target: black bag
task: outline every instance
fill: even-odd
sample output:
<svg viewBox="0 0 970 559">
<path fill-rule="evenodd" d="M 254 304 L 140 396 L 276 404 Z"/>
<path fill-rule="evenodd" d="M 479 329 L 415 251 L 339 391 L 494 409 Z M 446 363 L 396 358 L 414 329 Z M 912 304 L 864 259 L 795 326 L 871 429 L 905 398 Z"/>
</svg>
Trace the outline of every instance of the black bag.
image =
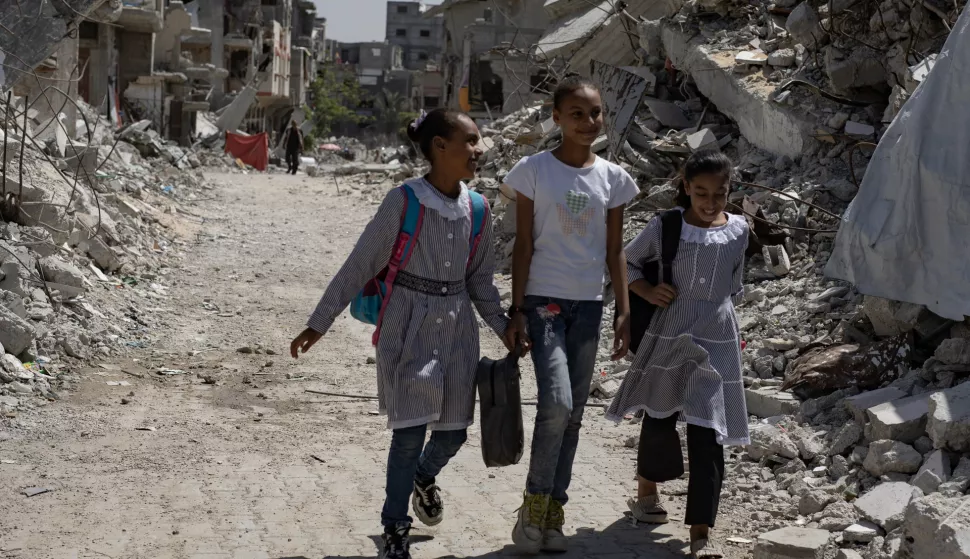
<svg viewBox="0 0 970 559">
<path fill-rule="evenodd" d="M 521 404 L 518 361 L 521 356 L 521 349 L 517 348 L 503 359 L 497 361 L 487 358 L 481 358 L 477 371 L 477 384 L 480 402 L 481 432 L 481 445 L 484 462 L 487 467 L 499 467 L 517 464 L 523 455 L 524 443 L 524 433 Z"/>
<path fill-rule="evenodd" d="M 681 211 L 674 209 L 661 213 L 661 260 L 647 262 L 642 269 L 644 279 L 651 285 L 655 286 L 661 283 L 673 285 L 672 266 L 679 245 L 683 215 Z M 636 354 L 640 344 L 651 323 L 657 307 L 630 290 L 629 294 L 631 338 L 630 349 L 632 353 Z"/>
</svg>

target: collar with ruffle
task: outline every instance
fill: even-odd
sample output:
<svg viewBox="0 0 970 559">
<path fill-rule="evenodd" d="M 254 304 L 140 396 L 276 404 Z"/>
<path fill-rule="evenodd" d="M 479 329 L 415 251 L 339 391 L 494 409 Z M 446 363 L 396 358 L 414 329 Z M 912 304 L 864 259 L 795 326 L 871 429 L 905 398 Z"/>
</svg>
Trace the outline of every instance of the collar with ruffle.
<svg viewBox="0 0 970 559">
<path fill-rule="evenodd" d="M 459 196 L 453 199 L 444 195 L 423 177 L 408 180 L 407 182 L 412 188 L 418 200 L 425 208 L 432 209 L 448 221 L 453 221 L 469 218 L 469 196 L 466 184 L 461 182 L 461 190 Z"/>
<path fill-rule="evenodd" d="M 743 236 L 747 229 L 748 225 L 745 217 L 732 214 L 727 214 L 728 222 L 724 225 L 716 227 L 704 228 L 691 225 L 685 221 L 682 223 L 681 238 L 685 242 L 705 245 L 718 244 L 726 244 Z M 684 208 L 678 207 L 677 210 L 684 212 Z"/>
</svg>

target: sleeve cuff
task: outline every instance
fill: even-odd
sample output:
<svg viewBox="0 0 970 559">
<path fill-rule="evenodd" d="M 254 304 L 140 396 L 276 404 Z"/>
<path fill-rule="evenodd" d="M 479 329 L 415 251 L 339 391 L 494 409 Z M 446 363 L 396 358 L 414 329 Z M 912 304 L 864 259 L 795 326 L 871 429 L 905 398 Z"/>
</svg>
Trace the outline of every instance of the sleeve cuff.
<svg viewBox="0 0 970 559">
<path fill-rule="evenodd" d="M 500 338 L 503 337 L 508 326 L 509 322 L 508 317 L 503 314 L 498 314 L 489 318 L 486 322 L 489 326 Z"/>
<path fill-rule="evenodd" d="M 308 319 L 306 326 L 322 335 L 326 334 L 332 326 L 335 321 L 334 318 L 327 317 L 321 314 L 314 312 Z"/>
</svg>

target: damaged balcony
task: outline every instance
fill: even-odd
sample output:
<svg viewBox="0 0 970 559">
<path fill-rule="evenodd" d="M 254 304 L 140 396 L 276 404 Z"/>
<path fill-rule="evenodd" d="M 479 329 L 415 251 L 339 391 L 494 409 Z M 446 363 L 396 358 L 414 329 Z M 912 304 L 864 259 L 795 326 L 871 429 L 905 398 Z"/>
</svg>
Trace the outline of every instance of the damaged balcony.
<svg viewBox="0 0 970 559">
<path fill-rule="evenodd" d="M 116 23 L 127 30 L 148 33 L 156 33 L 162 31 L 164 24 L 163 0 L 124 0 L 121 13 Z"/>
</svg>

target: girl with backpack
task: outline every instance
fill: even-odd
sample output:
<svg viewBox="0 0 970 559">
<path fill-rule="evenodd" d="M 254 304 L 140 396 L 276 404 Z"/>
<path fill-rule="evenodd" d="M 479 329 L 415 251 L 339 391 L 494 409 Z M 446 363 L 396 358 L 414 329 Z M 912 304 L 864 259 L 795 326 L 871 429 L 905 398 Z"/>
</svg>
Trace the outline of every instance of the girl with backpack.
<svg viewBox="0 0 970 559">
<path fill-rule="evenodd" d="M 603 128 L 603 108 L 600 93 L 593 81 L 579 77 L 569 77 L 554 92 L 553 118 L 562 130 L 562 144 L 553 150 L 524 158 L 509 173 L 504 182 L 517 192 L 516 209 L 517 230 L 513 261 L 513 305 L 509 312 L 512 321 L 506 335 L 506 345 L 513 345 L 519 336 L 529 334 L 538 387 L 538 404 L 526 490 L 512 535 L 514 543 L 524 552 L 565 551 L 567 543 L 563 533 L 564 510 L 585 407 L 596 362 L 603 309 L 604 272 L 608 269 L 616 290 L 614 360 L 622 359 L 629 347 L 629 312 L 622 235 L 624 206 L 640 192 L 634 180 L 620 167 L 596 156 L 591 149 Z"/>
<path fill-rule="evenodd" d="M 408 134 L 432 165 L 429 173 L 389 192 L 343 266 L 334 277 L 308 322 L 308 328 L 291 343 L 292 357 L 307 351 L 331 328 L 337 316 L 350 304 L 361 301 L 361 287 L 380 281 L 387 294 L 375 297 L 380 307 L 375 335 L 379 405 L 393 433 L 388 460 L 385 501 L 381 517 L 384 528 L 382 558 L 410 559 L 408 502 L 410 498 L 416 517 L 430 527 L 443 521 L 444 508 L 435 478 L 466 440 L 466 428 L 472 423 L 480 345 L 474 307 L 497 335 L 503 336 L 508 322 L 493 280 L 494 264 L 492 227 L 487 204 L 480 195 L 469 190 L 461 180 L 474 176 L 481 153 L 479 131 L 467 114 L 440 108 L 410 124 Z M 351 310 L 354 317 L 363 319 L 362 303 Z M 425 445 L 426 431 L 433 432 Z"/>
<path fill-rule="evenodd" d="M 635 518 L 646 523 L 667 523 L 657 484 L 679 478 L 684 472 L 680 439 L 677 429 L 678 418 L 685 421 L 690 472 L 685 523 L 689 525 L 691 557 L 709 559 L 724 556 L 708 533 L 715 523 L 724 473 L 723 445 L 749 445 L 748 419 L 743 389 L 739 327 L 734 307 L 743 297 L 744 257 L 749 235 L 746 218 L 725 213 L 732 169 L 731 161 L 717 150 L 696 152 L 686 162 L 677 198 L 681 218 L 672 223 L 660 215 L 652 220 L 626 248 L 629 290 L 662 310 L 657 311 L 637 350 L 632 365 L 606 415 L 617 422 L 627 414 L 644 410 L 638 453 L 638 494 L 628 502 Z M 671 270 L 672 283 L 649 284 L 644 278 L 644 268 L 660 260 L 666 235 L 680 236 Z"/>
</svg>

